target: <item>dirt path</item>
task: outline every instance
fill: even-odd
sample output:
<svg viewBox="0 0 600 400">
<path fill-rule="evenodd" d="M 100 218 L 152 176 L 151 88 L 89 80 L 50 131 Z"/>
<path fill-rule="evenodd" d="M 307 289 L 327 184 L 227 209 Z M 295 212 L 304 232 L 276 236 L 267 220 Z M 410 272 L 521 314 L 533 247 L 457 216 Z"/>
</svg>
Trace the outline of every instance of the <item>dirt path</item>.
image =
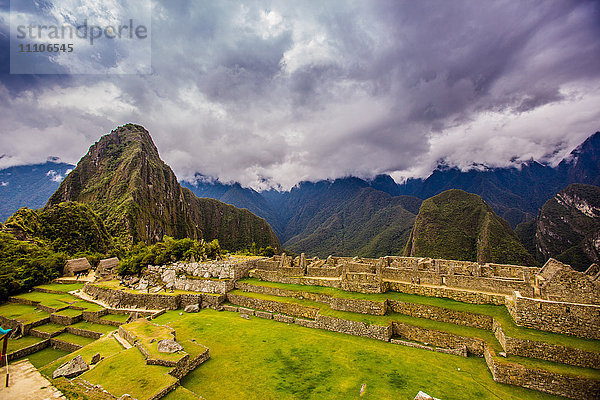
<svg viewBox="0 0 600 400">
<path fill-rule="evenodd" d="M 35 400 L 66 399 L 63 394 L 50 384 L 48 380 L 43 377 L 27 359 L 9 365 L 10 380 L 8 389 L 5 387 L 6 369 L 2 368 L 0 375 L 1 382 L 0 389 L 0 398 L 4 400 Z"/>
</svg>

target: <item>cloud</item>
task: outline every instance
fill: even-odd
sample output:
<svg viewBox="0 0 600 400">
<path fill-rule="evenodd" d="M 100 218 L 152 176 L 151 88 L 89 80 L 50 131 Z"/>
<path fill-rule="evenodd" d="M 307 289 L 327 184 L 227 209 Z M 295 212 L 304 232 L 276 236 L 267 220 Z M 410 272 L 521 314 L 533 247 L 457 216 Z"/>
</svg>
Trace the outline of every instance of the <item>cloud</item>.
<svg viewBox="0 0 600 400">
<path fill-rule="evenodd" d="M 72 170 L 73 169 L 69 169 L 67 170 L 66 170 L 64 175 L 60 174 L 60 172 L 56 172 L 55 170 L 49 170 L 46 174 L 50 179 L 51 181 L 59 183 L 63 181 L 67 174 L 68 175 Z"/>
<path fill-rule="evenodd" d="M 126 122 L 137 122 L 149 129 L 164 160 L 173 167 L 179 177 L 193 179 L 195 172 L 260 188 L 275 186 L 289 187 L 301 180 L 313 180 L 352 175 L 366 177 L 389 172 L 396 178 L 428 175 L 440 160 L 466 169 L 476 163 L 500 167 L 532 158 L 554 162 L 599 128 L 600 8 L 595 2 L 504 2 L 441 1 L 414 2 L 384 1 L 358 2 L 337 1 L 292 3 L 276 1 L 154 2 L 152 26 L 152 74 L 100 76 L 0 76 L 0 119 L 4 128 L 0 136 L 4 157 L 0 159 L 0 167 L 44 160 L 51 154 L 74 163 L 99 136 Z M 6 38 L 0 35 L 0 47 L 6 46 Z"/>
</svg>

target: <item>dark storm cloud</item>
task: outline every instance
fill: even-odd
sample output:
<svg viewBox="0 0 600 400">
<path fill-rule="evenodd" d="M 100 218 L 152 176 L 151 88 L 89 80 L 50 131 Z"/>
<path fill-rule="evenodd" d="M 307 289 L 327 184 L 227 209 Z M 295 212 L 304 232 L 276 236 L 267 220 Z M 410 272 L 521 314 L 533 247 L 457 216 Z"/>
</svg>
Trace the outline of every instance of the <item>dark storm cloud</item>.
<svg viewBox="0 0 600 400">
<path fill-rule="evenodd" d="M 301 180 L 331 178 L 347 175 L 369 176 L 392 171 L 396 177 L 427 174 L 440 159 L 463 168 L 473 164 L 503 165 L 551 154 L 557 159 L 598 128 L 600 112 L 600 7 L 594 2 L 544 1 L 354 1 L 292 2 L 284 1 L 154 2 L 152 29 L 153 74 L 135 76 L 76 76 L 31 80 L 2 75 L 3 131 L 0 142 L 6 156 L 0 165 L 41 160 L 53 153 L 74 162 L 98 136 L 127 121 L 142 123 L 151 131 L 163 157 L 181 177 L 191 177 L 197 172 L 258 187 L 265 184 L 289 186 Z M 0 46 L 8 45 L 0 32 Z"/>
</svg>

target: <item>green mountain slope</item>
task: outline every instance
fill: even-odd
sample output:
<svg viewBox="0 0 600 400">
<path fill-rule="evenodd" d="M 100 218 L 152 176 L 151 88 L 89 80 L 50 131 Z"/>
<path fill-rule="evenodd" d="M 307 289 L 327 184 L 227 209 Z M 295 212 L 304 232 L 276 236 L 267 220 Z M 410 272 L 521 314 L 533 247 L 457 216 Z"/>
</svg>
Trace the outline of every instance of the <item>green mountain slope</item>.
<svg viewBox="0 0 600 400">
<path fill-rule="evenodd" d="M 393 197 L 388 194 L 368 187 L 361 189 L 346 201 L 341 204 L 330 203 L 314 216 L 300 233 L 286 242 L 286 247 L 294 252 L 309 251 L 311 255 L 325 257 L 330 254 L 337 255 L 371 257 L 376 257 L 393 254 L 400 254 L 407 240 L 416 215 L 408 211 L 406 207 L 413 208 L 421 200 L 408 196 Z"/>
<path fill-rule="evenodd" d="M 63 252 L 70 255 L 81 253 L 107 253 L 112 246 L 112 239 L 109 235 L 101 219 L 90 208 L 83 204 L 72 202 L 65 202 L 38 210 L 33 210 L 26 208 L 21 208 L 10 217 L 3 226 L 3 231 L 12 234 L 16 239 L 35 242 L 48 247 L 56 252 Z"/>
<path fill-rule="evenodd" d="M 128 243 L 144 242 L 155 243 L 166 235 L 177 238 L 188 238 L 209 240 L 218 239 L 224 249 L 235 250 L 250 247 L 253 242 L 259 247 L 271 246 L 277 249 L 281 247 L 276 236 L 267 222 L 251 213 L 212 199 L 199 199 L 188 189 L 181 187 L 173 171 L 160 158 L 157 150 L 148 132 L 139 125 L 127 124 L 104 136 L 93 145 L 48 201 L 47 208 L 65 201 L 75 201 L 87 204 L 102 218 L 110 234 Z"/>
<path fill-rule="evenodd" d="M 479 196 L 455 189 L 451 189 L 424 201 L 421 206 L 404 252 L 404 256 L 413 256 L 483 262 L 489 262 L 528 265 L 538 264 L 519 241 L 507 222 L 496 215 L 492 209 Z"/>
</svg>

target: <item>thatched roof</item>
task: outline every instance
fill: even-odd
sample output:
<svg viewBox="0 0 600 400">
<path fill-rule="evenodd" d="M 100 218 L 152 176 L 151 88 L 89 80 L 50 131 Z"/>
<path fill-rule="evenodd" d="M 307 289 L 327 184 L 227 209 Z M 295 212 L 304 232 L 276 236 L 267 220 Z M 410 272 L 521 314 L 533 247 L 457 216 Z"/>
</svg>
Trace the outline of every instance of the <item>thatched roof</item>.
<svg viewBox="0 0 600 400">
<path fill-rule="evenodd" d="M 116 257 L 106 259 L 100 260 L 98 267 L 100 269 L 111 269 L 117 266 L 120 260 Z"/>
<path fill-rule="evenodd" d="M 91 265 L 85 257 L 81 258 L 68 260 L 65 266 L 65 272 L 78 272 L 85 271 L 91 269 Z"/>
</svg>

